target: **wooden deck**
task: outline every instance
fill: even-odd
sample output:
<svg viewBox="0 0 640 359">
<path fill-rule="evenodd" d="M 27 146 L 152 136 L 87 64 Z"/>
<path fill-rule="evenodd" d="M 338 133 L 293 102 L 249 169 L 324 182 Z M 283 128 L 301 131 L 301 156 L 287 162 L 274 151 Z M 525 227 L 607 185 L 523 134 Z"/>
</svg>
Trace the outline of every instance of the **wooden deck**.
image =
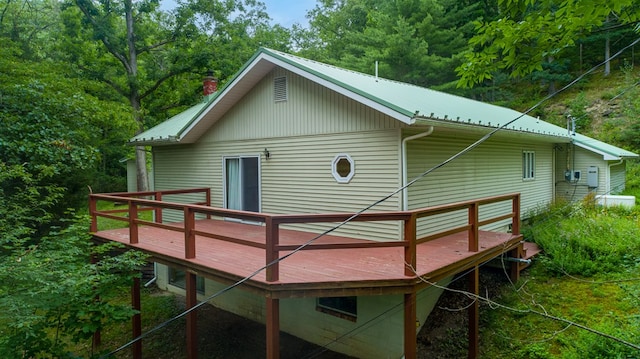
<svg viewBox="0 0 640 359">
<path fill-rule="evenodd" d="M 408 211 L 372 213 L 272 214 L 237 211 L 210 207 L 210 188 L 134 193 L 94 194 L 90 196 L 91 231 L 97 241 L 116 241 L 150 254 L 154 260 L 186 270 L 186 307 L 191 308 L 196 305 L 196 274 L 224 283 L 239 283 L 246 289 L 257 292 L 265 298 L 266 358 L 279 358 L 280 298 L 404 294 L 404 356 L 410 359 L 417 358 L 416 330 L 417 290 L 439 280 L 468 270 L 469 292 L 479 295 L 479 265 L 508 252 L 511 257 L 522 258 L 526 255 L 519 230 L 520 220 L 520 194 L 512 194 Z M 283 228 L 291 224 L 320 223 L 343 223 L 353 221 L 365 222 L 400 221 L 403 227 L 402 237 L 394 241 L 383 242 L 311 233 Z M 417 234 L 417 219 L 466 210 L 468 222 L 421 238 Z M 469 358 L 478 357 L 479 305 L 476 300 L 469 308 Z M 187 315 L 187 350 L 189 358 L 197 358 L 196 313 L 190 311 Z M 506 213 L 481 216 L 482 207 L 505 201 L 511 204 Z M 512 234 L 480 230 L 482 226 L 509 220 Z M 162 200 L 173 195 L 200 195 L 202 200 L 190 204 L 169 202 Z M 99 231 L 98 218 L 122 221 L 127 228 Z M 184 213 L 183 221 L 164 223 L 163 216 L 165 209 Z M 140 280 L 135 278 L 132 290 L 132 307 L 140 309 Z M 98 210 L 97 201 L 107 201 L 126 205 L 126 209 Z M 134 338 L 141 334 L 141 315 L 135 315 L 132 321 Z M 525 265 L 517 260 L 511 267 L 511 275 L 514 280 Z M 139 219 L 140 211 L 154 211 L 154 221 Z M 133 358 L 142 358 L 140 343 L 135 342 Z M 238 223 L 248 221 L 259 225 Z"/>
<path fill-rule="evenodd" d="M 188 270 L 201 276 L 224 282 L 234 282 L 252 276 L 242 286 L 276 298 L 308 296 L 361 295 L 410 292 L 426 284 L 421 278 L 434 281 L 453 275 L 520 247 L 522 237 L 519 233 L 519 194 L 513 194 L 409 211 L 359 214 L 347 213 L 281 215 L 236 211 L 209 207 L 210 195 L 209 189 L 186 190 L 140 193 L 123 193 L 91 196 L 92 231 L 97 240 L 116 241 L 150 254 L 156 261 Z M 341 222 L 346 220 L 373 222 L 395 220 L 404 222 L 404 236 L 396 241 L 382 242 L 328 235 L 319 236 L 313 233 L 280 228 L 288 224 L 332 222 Z M 468 224 L 420 238 L 416 238 L 416 223 L 418 218 L 468 209 Z M 512 202 L 511 212 L 489 219 L 479 220 L 480 207 L 503 201 Z M 202 195 L 202 201 L 194 204 L 181 204 L 163 201 L 168 195 L 196 193 Z M 513 233 L 482 231 L 478 227 L 511 218 Z M 128 228 L 98 231 L 99 216 L 127 222 Z M 163 210 L 178 210 L 184 213 L 184 222 L 162 223 Z M 127 209 L 98 211 L 96 204 L 98 200 L 126 203 Z M 139 220 L 138 212 L 151 209 L 155 214 L 155 222 Z M 239 220 L 250 221 L 258 224 L 242 224 Z M 210 218 L 196 220 L 197 215 Z M 235 221 L 220 219 L 234 217 Z"/>
<path fill-rule="evenodd" d="M 195 242 L 195 258 L 185 259 L 184 237 L 180 232 L 142 225 L 138 229 L 138 244 L 129 244 L 129 228 L 95 232 L 95 237 L 103 240 L 116 241 L 150 254 L 157 261 L 193 271 L 198 275 L 224 281 L 236 281 L 260 271 L 246 283 L 247 287 L 270 291 L 275 297 L 329 295 L 333 290 L 345 295 L 380 294 L 385 291 L 404 292 L 421 283 L 416 275 L 406 276 L 404 247 L 318 249 L 299 251 L 280 261 L 279 280 L 268 282 L 264 270 L 266 254 L 264 249 L 196 235 Z M 419 244 L 416 248 L 416 274 L 433 282 L 457 273 L 506 252 L 519 244 L 521 236 L 505 233 L 479 231 L 479 251 L 475 252 L 468 251 L 468 232 L 457 233 Z M 257 243 L 264 243 L 265 227 L 211 219 L 195 220 L 195 230 Z M 318 236 L 312 233 L 280 229 L 280 244 L 297 247 Z M 325 235 L 314 241 L 314 245 L 359 244 L 368 241 L 329 235 Z M 281 251 L 280 256 L 288 255 L 292 251 Z M 175 223 L 175 227 L 182 227 L 184 223 Z"/>
</svg>

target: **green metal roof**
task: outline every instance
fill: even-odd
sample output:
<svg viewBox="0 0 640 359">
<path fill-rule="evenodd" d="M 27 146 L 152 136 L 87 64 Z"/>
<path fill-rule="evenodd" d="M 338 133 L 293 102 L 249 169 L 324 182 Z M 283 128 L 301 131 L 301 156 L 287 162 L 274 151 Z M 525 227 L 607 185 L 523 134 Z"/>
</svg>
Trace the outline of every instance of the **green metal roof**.
<svg viewBox="0 0 640 359">
<path fill-rule="evenodd" d="M 133 137 L 130 141 L 138 144 L 142 143 L 146 145 L 160 144 L 170 142 L 177 142 L 177 135 L 205 108 L 208 103 L 207 98 L 201 102 L 176 115 L 148 130 Z"/>
<path fill-rule="evenodd" d="M 586 148 L 610 157 L 638 157 L 635 154 L 582 135 L 570 137 L 566 129 L 560 127 L 510 109 L 413 85 L 381 78 L 349 70 L 262 47 L 224 87 L 209 99 L 169 119 L 163 123 L 133 138 L 130 143 L 150 145 L 167 143 L 193 143 L 216 121 L 273 68 L 279 66 L 382 112 L 406 124 L 411 125 L 425 121 L 437 124 L 454 126 L 493 129 L 509 123 L 505 128 L 509 132 L 515 132 L 557 137 L 558 142 L 568 142 L 572 139 Z"/>
<path fill-rule="evenodd" d="M 577 133 L 571 136 L 573 139 L 575 144 L 590 151 L 601 154 L 604 160 L 617 160 L 625 158 L 635 158 L 639 155 L 629 151 L 589 137 Z"/>
</svg>

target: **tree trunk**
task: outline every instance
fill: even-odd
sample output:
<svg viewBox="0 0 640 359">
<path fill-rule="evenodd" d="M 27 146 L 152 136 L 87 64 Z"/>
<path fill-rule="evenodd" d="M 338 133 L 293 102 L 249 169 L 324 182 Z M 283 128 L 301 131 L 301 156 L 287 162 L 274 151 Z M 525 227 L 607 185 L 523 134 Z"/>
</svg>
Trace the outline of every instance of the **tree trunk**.
<svg viewBox="0 0 640 359">
<path fill-rule="evenodd" d="M 140 111 L 141 107 L 137 75 L 137 50 L 135 46 L 135 36 L 132 0 L 125 0 L 125 13 L 127 32 L 128 62 L 129 82 L 130 91 L 129 98 L 133 111 L 134 120 L 138 125 L 138 129 L 137 134 L 144 132 L 144 121 Z M 136 160 L 137 191 L 149 191 L 149 185 L 146 156 L 146 151 L 144 146 L 136 146 L 135 156 Z"/>
<path fill-rule="evenodd" d="M 604 76 L 608 76 L 610 73 L 610 37 L 608 31 L 606 36 L 605 43 L 605 63 Z"/>
</svg>

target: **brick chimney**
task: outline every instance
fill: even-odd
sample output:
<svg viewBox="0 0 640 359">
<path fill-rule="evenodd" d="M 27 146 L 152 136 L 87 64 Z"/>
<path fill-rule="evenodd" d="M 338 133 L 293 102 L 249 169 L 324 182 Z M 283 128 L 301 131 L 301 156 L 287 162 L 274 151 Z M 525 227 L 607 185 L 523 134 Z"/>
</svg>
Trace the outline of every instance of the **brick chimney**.
<svg viewBox="0 0 640 359">
<path fill-rule="evenodd" d="M 213 72 L 212 71 L 208 71 L 206 76 L 204 77 L 203 82 L 203 95 L 206 96 L 210 95 L 216 92 L 217 91 L 217 87 L 218 79 L 213 76 Z"/>
</svg>

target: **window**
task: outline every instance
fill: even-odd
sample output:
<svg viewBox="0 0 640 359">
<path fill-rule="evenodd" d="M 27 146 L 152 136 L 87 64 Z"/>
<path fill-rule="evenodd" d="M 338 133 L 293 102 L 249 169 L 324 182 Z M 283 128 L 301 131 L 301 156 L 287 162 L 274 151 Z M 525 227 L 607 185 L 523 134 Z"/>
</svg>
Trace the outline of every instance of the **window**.
<svg viewBox="0 0 640 359">
<path fill-rule="evenodd" d="M 224 159 L 225 187 L 225 195 L 224 202 L 225 208 L 232 209 L 256 212 L 260 212 L 260 199 L 259 156 L 244 156 L 242 157 L 227 157 Z"/>
<path fill-rule="evenodd" d="M 169 284 L 186 290 L 185 273 L 183 270 L 180 270 L 169 267 Z M 205 288 L 204 282 L 204 278 L 196 275 L 196 291 L 199 293 L 204 294 Z"/>
<path fill-rule="evenodd" d="M 349 183 L 353 177 L 355 173 L 355 163 L 351 157 L 347 154 L 338 154 L 334 159 L 332 163 L 332 173 L 335 179 L 339 183 Z"/>
<path fill-rule="evenodd" d="M 357 296 L 348 296 L 346 297 L 322 297 L 317 299 L 317 310 L 321 312 L 333 315 L 347 320 L 356 321 L 357 315 Z"/>
<path fill-rule="evenodd" d="M 535 151 L 522 151 L 522 176 L 523 180 L 531 180 L 535 178 Z"/>
</svg>

